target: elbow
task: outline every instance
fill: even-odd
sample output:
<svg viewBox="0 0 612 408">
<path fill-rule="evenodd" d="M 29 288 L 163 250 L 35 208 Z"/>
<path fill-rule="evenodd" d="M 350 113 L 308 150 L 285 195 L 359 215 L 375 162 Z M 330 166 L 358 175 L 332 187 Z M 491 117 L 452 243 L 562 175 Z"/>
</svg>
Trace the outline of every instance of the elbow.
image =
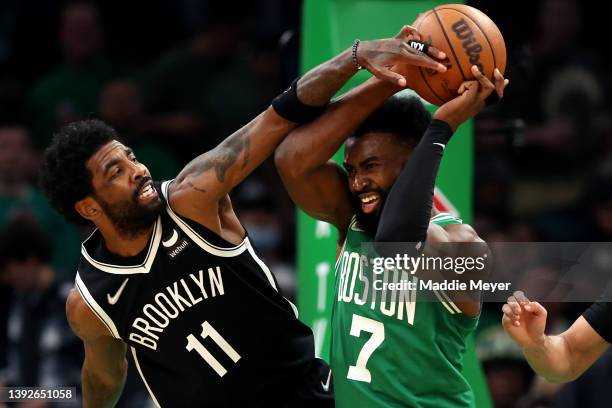
<svg viewBox="0 0 612 408">
<path fill-rule="evenodd" d="M 304 173 L 302 168 L 299 165 L 300 161 L 297 154 L 294 149 L 291 148 L 290 144 L 286 141 L 276 148 L 274 155 L 274 162 L 277 170 L 282 178 L 296 179 L 302 177 Z"/>
<path fill-rule="evenodd" d="M 562 384 L 574 381 L 575 380 L 580 376 L 578 375 L 565 375 L 551 374 L 542 375 L 542 377 L 548 382 L 552 384 Z"/>
<path fill-rule="evenodd" d="M 93 370 L 84 366 L 82 370 L 82 380 L 86 389 L 105 395 L 111 395 L 121 392 L 127 377 L 127 360 L 120 369 L 116 370 L 113 374 L 107 373 L 102 374 L 97 370 Z"/>
</svg>

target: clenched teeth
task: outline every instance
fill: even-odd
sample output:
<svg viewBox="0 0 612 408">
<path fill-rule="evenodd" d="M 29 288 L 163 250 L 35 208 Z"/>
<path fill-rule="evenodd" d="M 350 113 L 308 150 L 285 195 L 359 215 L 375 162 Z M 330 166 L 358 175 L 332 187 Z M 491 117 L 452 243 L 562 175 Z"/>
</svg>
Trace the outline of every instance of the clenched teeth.
<svg viewBox="0 0 612 408">
<path fill-rule="evenodd" d="M 152 186 L 153 185 L 149 185 L 145 187 L 144 187 L 142 191 L 139 195 L 142 198 L 146 198 L 151 196 L 154 195 L 154 190 Z"/>
<path fill-rule="evenodd" d="M 378 196 L 376 195 L 367 195 L 369 196 L 361 197 L 361 199 L 362 203 L 366 204 L 370 202 L 374 201 L 378 199 Z"/>
</svg>

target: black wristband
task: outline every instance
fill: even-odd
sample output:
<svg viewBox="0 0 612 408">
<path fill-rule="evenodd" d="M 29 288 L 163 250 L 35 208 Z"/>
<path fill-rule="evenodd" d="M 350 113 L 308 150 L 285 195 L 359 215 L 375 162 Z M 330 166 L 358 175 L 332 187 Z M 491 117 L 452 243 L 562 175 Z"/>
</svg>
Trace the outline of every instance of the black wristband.
<svg viewBox="0 0 612 408">
<path fill-rule="evenodd" d="M 592 328 L 605 340 L 610 344 L 612 341 L 612 328 L 610 324 L 610 319 L 612 315 L 612 308 L 610 303 L 598 301 L 592 304 L 582 315 Z"/>
<path fill-rule="evenodd" d="M 303 103 L 299 100 L 297 93 L 297 88 L 299 77 L 292 82 L 290 87 L 281 94 L 274 98 L 272 105 L 277 114 L 285 119 L 295 123 L 302 124 L 312 121 L 323 113 L 326 109 L 326 105 L 322 106 L 310 106 Z"/>
</svg>

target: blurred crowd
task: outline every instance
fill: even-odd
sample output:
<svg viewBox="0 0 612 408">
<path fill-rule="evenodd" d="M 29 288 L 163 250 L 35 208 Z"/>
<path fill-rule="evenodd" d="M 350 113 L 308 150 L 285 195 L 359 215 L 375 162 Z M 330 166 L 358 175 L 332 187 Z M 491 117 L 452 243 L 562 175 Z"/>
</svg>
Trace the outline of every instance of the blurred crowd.
<svg viewBox="0 0 612 408">
<path fill-rule="evenodd" d="M 66 1 L 58 0 L 0 0 L 0 385 L 55 386 L 79 383 L 82 346 L 67 326 L 63 308 L 78 263 L 80 240 L 89 232 L 69 225 L 49 207 L 36 185 L 38 163 L 55 130 L 72 121 L 96 116 L 114 126 L 157 180 L 172 178 L 194 155 L 210 149 L 261 111 L 298 73 L 299 57 L 300 0 L 264 0 Z M 486 241 L 609 241 L 612 237 L 612 132 L 609 69 L 611 56 L 600 33 L 603 16 L 574 0 L 538 0 L 525 9 L 502 2 L 468 1 L 492 17 L 505 35 L 508 51 L 507 77 L 512 81 L 503 102 L 487 110 L 475 121 L 475 228 Z M 579 381 L 560 388 L 538 381 L 500 327 L 500 304 L 487 304 L 480 323 L 478 349 L 496 407 L 589 407 L 612 406 L 603 391 L 612 376 L 612 355 L 605 357 Z M 290 297 L 295 294 L 294 248 L 294 211 L 271 162 L 267 162 L 232 194 L 233 204 L 250 235 Z M 583 304 L 549 304 L 549 331 L 561 331 L 587 306 Z M 119 406 L 144 406 L 146 398 L 138 382 L 130 379 Z"/>
<path fill-rule="evenodd" d="M 475 122 L 475 166 L 474 225 L 480 236 L 490 242 L 606 242 L 612 240 L 612 95 L 610 46 L 601 35 L 606 24 L 604 17 L 597 9 L 577 0 L 541 0 L 527 4 L 518 3 L 474 1 L 468 3 L 482 10 L 496 22 L 504 35 L 508 51 L 508 64 L 506 75 L 511 81 L 503 101 L 480 115 Z M 608 353 L 591 369 L 577 381 L 563 386 L 549 384 L 533 375 L 517 346 L 509 340 L 499 325 L 501 304 L 490 303 L 485 305 L 479 328 L 477 351 L 483 364 L 495 406 L 499 408 L 590 407 L 612 407 L 612 396 L 607 387 L 612 379 L 612 353 Z M 560 274 L 560 265 L 527 263 L 525 253 L 513 260 L 523 264 L 524 283 L 521 288 L 527 295 L 545 304 L 549 312 L 547 333 L 563 332 L 587 307 L 587 303 L 545 302 L 554 296 L 545 282 L 552 282 Z M 612 260 L 609 255 L 598 260 L 604 275 L 612 271 Z"/>
</svg>

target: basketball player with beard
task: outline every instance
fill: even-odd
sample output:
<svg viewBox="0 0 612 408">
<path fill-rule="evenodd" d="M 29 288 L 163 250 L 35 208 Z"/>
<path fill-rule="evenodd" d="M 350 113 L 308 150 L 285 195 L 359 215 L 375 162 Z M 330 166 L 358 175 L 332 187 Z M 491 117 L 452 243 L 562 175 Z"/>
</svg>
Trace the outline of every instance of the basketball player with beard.
<svg viewBox="0 0 612 408">
<path fill-rule="evenodd" d="M 473 65 L 472 73 L 477 80 L 464 83 L 459 90 L 459 96 L 441 106 L 432 117 L 418 97 L 391 96 L 399 90 L 395 85 L 373 79 L 351 91 L 329 106 L 325 113 L 311 123 L 292 131 L 275 152 L 275 162 L 287 189 L 297 206 L 316 219 L 334 224 L 339 233 L 331 327 L 331 364 L 337 407 L 462 407 L 475 406 L 469 384 L 461 374 L 466 337 L 476 326 L 480 309 L 479 297 L 459 298 L 441 291 L 433 291 L 439 302 L 423 301 L 420 292 L 393 290 L 382 291 L 374 282 L 373 267 L 383 245 L 370 250 L 366 243 L 396 242 L 415 243 L 409 251 L 411 256 L 419 256 L 423 247 L 426 255 L 443 242 L 478 243 L 467 250 L 481 256 L 487 247 L 472 228 L 450 214 L 432 211 L 434 183 L 444 148 L 459 125 L 479 112 L 485 105 L 485 100 L 494 90 L 500 98 L 508 81 L 496 70 L 494 84 Z M 344 169 L 329 160 L 345 140 Z M 385 271 L 386 282 L 399 282 L 398 277 L 410 279 L 404 271 Z"/>
<path fill-rule="evenodd" d="M 156 406 L 182 407 L 317 407 L 334 405 L 328 386 L 322 387 L 330 371 L 314 354 L 312 331 L 297 319 L 297 309 L 278 292 L 275 279 L 257 253 L 233 210 L 228 193 L 268 157 L 292 129 L 317 117 L 344 83 L 363 65 L 378 77 L 405 86 L 405 77 L 389 69 L 396 64 L 413 64 L 441 71 L 447 69 L 429 56 L 445 57 L 433 48 L 426 55 L 405 45 L 415 31 L 407 25 L 396 38 L 362 42 L 308 72 L 274 100 L 270 107 L 215 148 L 195 158 L 173 180 L 155 184 L 145 165 L 139 162 L 131 149 L 120 142 L 115 130 L 98 120 L 77 121 L 61 130 L 45 153 L 41 176 L 42 187 L 52 205 L 70 221 L 90 224 L 97 228 L 83 244 L 75 287 L 67 301 L 67 317 L 72 328 L 85 344 L 85 359 L 82 370 L 83 403 L 85 407 L 115 406 L 125 381 L 128 349 L 134 365 Z"/>
</svg>

